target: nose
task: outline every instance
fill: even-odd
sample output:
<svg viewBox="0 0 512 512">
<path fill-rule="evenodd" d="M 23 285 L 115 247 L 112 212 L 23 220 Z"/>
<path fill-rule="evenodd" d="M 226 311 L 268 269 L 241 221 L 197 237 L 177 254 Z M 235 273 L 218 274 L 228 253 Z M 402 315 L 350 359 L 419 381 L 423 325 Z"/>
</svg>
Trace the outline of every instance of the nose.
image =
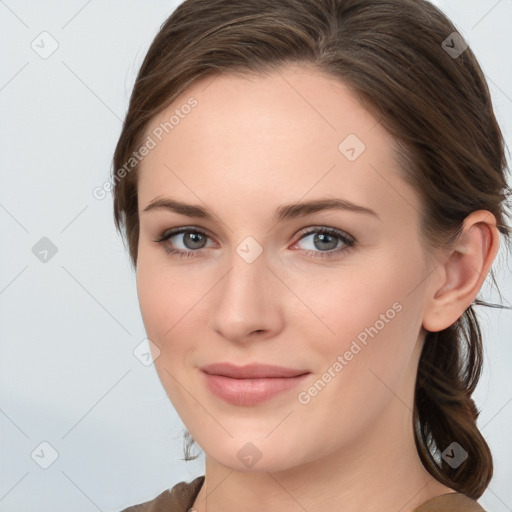
<svg viewBox="0 0 512 512">
<path fill-rule="evenodd" d="M 256 338 L 260 340 L 277 336 L 283 328 L 284 318 L 283 304 L 280 299 L 283 295 L 283 286 L 272 271 L 268 268 L 264 252 L 256 260 L 249 263 L 234 250 L 230 260 L 230 269 L 215 287 L 211 295 L 212 307 L 212 313 L 210 319 L 211 328 L 224 338 L 232 342 L 247 342 Z"/>
</svg>

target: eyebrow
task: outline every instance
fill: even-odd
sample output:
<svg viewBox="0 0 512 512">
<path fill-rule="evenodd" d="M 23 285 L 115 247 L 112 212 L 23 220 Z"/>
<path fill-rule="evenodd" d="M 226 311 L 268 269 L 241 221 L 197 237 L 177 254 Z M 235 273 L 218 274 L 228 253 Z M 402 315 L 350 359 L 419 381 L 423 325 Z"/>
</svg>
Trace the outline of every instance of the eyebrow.
<svg viewBox="0 0 512 512">
<path fill-rule="evenodd" d="M 277 223 L 326 210 L 346 210 L 358 213 L 362 213 L 373 216 L 378 219 L 380 219 L 379 215 L 372 209 L 359 205 L 345 199 L 337 198 L 321 198 L 319 199 L 282 205 L 277 208 L 274 214 L 273 220 Z M 215 216 L 208 208 L 198 205 L 189 204 L 168 198 L 155 198 L 144 208 L 143 212 L 158 210 L 164 210 L 174 212 L 186 216 L 212 220 Z"/>
</svg>

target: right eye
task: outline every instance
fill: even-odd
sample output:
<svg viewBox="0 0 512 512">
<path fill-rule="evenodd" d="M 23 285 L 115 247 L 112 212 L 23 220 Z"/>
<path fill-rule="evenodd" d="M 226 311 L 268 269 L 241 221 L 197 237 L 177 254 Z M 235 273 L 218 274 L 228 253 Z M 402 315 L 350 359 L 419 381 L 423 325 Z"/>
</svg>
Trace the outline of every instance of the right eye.
<svg viewBox="0 0 512 512">
<path fill-rule="evenodd" d="M 199 255 L 201 249 L 205 248 L 207 240 L 209 237 L 207 233 L 201 229 L 188 227 L 186 228 L 177 228 L 171 231 L 167 231 L 158 238 L 155 242 L 162 245 L 167 254 L 183 257 L 194 257 Z M 176 248 L 176 245 L 181 245 L 171 241 L 175 238 L 181 241 L 182 248 Z"/>
</svg>

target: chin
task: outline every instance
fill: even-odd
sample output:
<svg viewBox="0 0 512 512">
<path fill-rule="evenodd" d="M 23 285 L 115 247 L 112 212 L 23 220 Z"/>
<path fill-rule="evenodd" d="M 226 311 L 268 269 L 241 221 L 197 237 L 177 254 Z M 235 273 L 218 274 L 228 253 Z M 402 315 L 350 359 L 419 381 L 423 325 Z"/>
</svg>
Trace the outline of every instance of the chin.
<svg viewBox="0 0 512 512">
<path fill-rule="evenodd" d="M 203 445 L 199 439 L 195 439 L 203 451 L 208 457 L 225 467 L 238 472 L 277 472 L 284 471 L 307 461 L 306 454 L 301 452 L 296 448 L 303 446 L 294 436 L 283 435 L 288 439 L 288 443 L 283 443 L 283 436 L 277 436 L 273 439 L 269 438 L 275 434 L 268 435 L 268 429 L 266 434 L 262 436 L 239 435 L 232 438 L 226 435 L 222 441 L 210 439 Z"/>
</svg>

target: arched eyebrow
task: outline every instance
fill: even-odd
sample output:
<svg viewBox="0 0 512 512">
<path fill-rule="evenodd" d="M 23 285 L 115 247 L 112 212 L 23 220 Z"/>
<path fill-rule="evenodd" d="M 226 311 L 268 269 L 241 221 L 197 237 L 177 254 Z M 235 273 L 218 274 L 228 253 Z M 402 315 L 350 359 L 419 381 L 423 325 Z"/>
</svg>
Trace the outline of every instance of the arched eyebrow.
<svg viewBox="0 0 512 512">
<path fill-rule="evenodd" d="M 309 215 L 320 211 L 329 210 L 346 210 L 358 213 L 366 214 L 381 219 L 374 210 L 341 198 L 322 198 L 304 202 L 291 203 L 279 206 L 276 210 L 273 217 L 273 221 L 277 223 L 292 219 Z M 216 217 L 211 210 L 204 206 L 189 204 L 169 198 L 157 198 L 153 200 L 144 208 L 143 213 L 155 210 L 166 210 L 190 217 L 212 220 Z"/>
</svg>

